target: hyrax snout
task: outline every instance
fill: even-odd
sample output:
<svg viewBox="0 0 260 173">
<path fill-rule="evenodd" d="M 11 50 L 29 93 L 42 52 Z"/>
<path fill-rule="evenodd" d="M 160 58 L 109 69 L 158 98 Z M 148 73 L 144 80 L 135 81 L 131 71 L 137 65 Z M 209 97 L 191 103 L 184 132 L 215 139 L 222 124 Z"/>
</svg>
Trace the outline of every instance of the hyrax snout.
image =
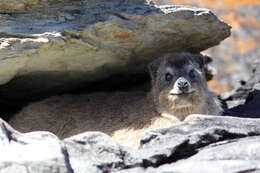
<svg viewBox="0 0 260 173">
<path fill-rule="evenodd" d="M 216 99 L 212 93 L 208 90 L 205 75 L 205 58 L 202 54 L 179 53 L 170 53 L 172 54 L 167 54 L 151 63 L 149 66 L 149 68 L 152 80 L 152 93 L 155 104 L 159 113 L 177 117 L 179 120 L 183 120 L 187 115 L 192 114 L 200 113 L 211 114 L 217 114 L 219 111 L 219 107 Z"/>
</svg>

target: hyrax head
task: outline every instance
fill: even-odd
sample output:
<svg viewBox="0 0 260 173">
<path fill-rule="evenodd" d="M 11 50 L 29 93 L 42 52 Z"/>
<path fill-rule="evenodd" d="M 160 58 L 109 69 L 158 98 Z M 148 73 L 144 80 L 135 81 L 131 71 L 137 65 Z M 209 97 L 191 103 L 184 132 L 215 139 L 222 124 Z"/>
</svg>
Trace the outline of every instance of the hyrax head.
<svg viewBox="0 0 260 173">
<path fill-rule="evenodd" d="M 157 108 L 160 113 L 166 113 L 175 116 L 181 120 L 183 120 L 187 115 L 195 113 L 201 113 L 202 108 L 205 103 L 205 99 L 206 95 L 207 87 L 204 70 L 205 58 L 207 57 L 200 54 L 182 53 L 170 53 L 172 54 L 167 54 L 157 59 L 150 64 L 149 65 L 149 69 L 152 80 L 152 92 L 155 104 Z"/>
</svg>

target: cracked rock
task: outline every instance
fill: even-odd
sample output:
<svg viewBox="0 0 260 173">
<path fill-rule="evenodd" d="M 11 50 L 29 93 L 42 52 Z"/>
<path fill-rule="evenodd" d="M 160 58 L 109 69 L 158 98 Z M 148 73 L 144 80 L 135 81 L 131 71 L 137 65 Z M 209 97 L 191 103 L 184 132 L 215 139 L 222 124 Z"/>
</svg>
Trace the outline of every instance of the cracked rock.
<svg viewBox="0 0 260 173">
<path fill-rule="evenodd" d="M 139 151 L 143 152 L 142 157 L 144 161 L 144 167 L 153 166 L 157 166 L 162 164 L 175 162 L 175 161 L 189 157 L 197 152 L 200 148 L 213 143 L 220 141 L 232 139 L 245 137 L 255 135 L 260 135 L 260 119 L 244 119 L 232 117 L 213 116 L 199 115 L 190 115 L 183 122 L 168 128 L 160 129 L 149 132 L 144 135 L 141 141 L 141 145 Z"/>
<path fill-rule="evenodd" d="M 102 133 L 98 132 L 87 132 L 64 140 L 65 146 L 66 146 L 72 167 L 73 171 L 79 173 L 83 173 L 87 172 L 90 173 L 107 172 L 129 168 L 140 165 L 141 161 L 138 158 L 138 153 L 132 149 L 128 149 L 119 145 L 118 143 L 114 141 L 108 136 Z"/>
<path fill-rule="evenodd" d="M 254 137 L 248 137 L 240 139 L 227 140 L 223 142 L 219 142 L 200 149 L 197 154 L 187 159 L 179 161 L 176 163 L 166 164 L 157 168 L 151 168 L 145 169 L 141 168 L 137 168 L 121 171 L 118 172 L 122 173 L 164 173 L 168 172 L 175 173 L 186 173 L 190 172 L 199 173 L 209 172 L 216 173 L 224 173 L 255 172 L 260 172 L 260 164 L 259 166 L 260 156 L 259 152 L 260 146 L 260 139 L 259 135 Z"/>
<path fill-rule="evenodd" d="M 1 121 L 0 125 L 1 129 L 0 136 L 0 153 L 2 157 L 0 159 L 0 172 L 35 172 L 39 173 L 46 172 L 98 172 L 102 173 L 113 172 L 165 172 L 173 170 L 180 172 L 188 172 L 192 167 L 194 172 L 206 172 L 209 164 L 213 172 L 220 172 L 224 170 L 230 170 L 230 172 L 249 171 L 255 171 L 259 170 L 259 160 L 260 156 L 258 152 L 259 148 L 260 125 L 260 119 L 241 118 L 224 116 L 196 115 L 190 115 L 183 122 L 170 127 L 147 132 L 142 139 L 140 148 L 137 150 L 121 146 L 105 134 L 98 132 L 86 132 L 60 141 L 56 136 L 48 132 L 42 132 L 20 133 L 11 128 L 7 123 Z"/>
</svg>

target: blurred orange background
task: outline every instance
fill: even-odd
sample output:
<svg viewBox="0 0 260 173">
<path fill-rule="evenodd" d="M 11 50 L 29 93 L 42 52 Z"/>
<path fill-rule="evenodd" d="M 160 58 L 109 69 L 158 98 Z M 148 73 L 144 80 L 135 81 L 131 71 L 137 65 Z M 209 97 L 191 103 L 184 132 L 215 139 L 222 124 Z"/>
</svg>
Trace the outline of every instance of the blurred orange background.
<svg viewBox="0 0 260 173">
<path fill-rule="evenodd" d="M 195 3 L 202 7 L 209 7 L 213 9 L 231 8 L 234 8 L 243 6 L 256 5 L 260 5 L 260 0 L 173 0 L 173 3 L 178 5 L 183 4 L 188 4 Z"/>
</svg>

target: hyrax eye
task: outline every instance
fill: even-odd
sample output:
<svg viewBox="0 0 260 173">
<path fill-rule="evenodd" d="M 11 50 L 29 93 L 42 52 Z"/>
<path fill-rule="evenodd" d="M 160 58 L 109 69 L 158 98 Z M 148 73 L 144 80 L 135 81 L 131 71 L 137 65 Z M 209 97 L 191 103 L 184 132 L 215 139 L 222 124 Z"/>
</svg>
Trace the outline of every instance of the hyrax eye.
<svg viewBox="0 0 260 173">
<path fill-rule="evenodd" d="M 192 79 L 196 77 L 196 73 L 195 70 L 191 70 L 189 73 L 189 77 Z"/>
<path fill-rule="evenodd" d="M 165 78 L 166 81 L 171 81 L 173 79 L 173 75 L 169 73 L 166 73 Z"/>
</svg>

